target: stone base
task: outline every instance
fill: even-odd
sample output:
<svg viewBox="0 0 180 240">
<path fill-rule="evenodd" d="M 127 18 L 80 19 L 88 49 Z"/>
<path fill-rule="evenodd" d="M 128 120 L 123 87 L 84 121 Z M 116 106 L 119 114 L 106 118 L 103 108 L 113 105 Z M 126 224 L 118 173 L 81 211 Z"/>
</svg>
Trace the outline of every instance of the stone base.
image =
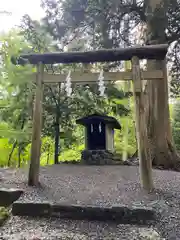
<svg viewBox="0 0 180 240">
<path fill-rule="evenodd" d="M 81 156 L 81 162 L 82 164 L 93 165 L 117 165 L 122 164 L 121 161 L 116 161 L 115 158 L 114 154 L 107 150 L 83 150 Z"/>
<path fill-rule="evenodd" d="M 22 216 L 39 217 L 46 217 L 50 216 L 51 212 L 51 207 L 50 203 L 46 202 L 39 202 L 41 203 L 34 202 L 26 202 L 26 203 L 19 201 L 17 201 L 13 203 L 12 208 L 12 214 L 16 216 Z"/>
<path fill-rule="evenodd" d="M 156 213 L 154 209 L 145 207 L 140 208 L 136 208 L 132 207 L 131 208 L 124 206 L 113 206 L 109 207 L 89 206 L 73 205 L 53 204 L 49 203 L 23 202 L 18 201 L 13 203 L 12 210 L 12 214 L 16 216 L 44 217 L 55 217 L 76 220 L 83 220 L 106 221 L 115 221 L 122 224 L 153 224 L 156 219 Z"/>
<path fill-rule="evenodd" d="M 12 189 L 14 188 L 8 189 L 4 188 L 0 188 L 0 206 L 8 207 L 9 206 L 15 201 L 22 195 L 24 191 L 20 189 Z"/>
</svg>

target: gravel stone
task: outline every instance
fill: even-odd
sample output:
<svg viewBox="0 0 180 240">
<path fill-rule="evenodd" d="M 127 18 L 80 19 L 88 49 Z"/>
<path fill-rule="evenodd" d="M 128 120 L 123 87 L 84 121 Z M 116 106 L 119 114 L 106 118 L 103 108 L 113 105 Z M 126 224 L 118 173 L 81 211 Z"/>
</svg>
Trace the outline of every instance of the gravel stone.
<svg viewBox="0 0 180 240">
<path fill-rule="evenodd" d="M 138 239 L 141 240 L 146 239 L 159 240 L 163 240 L 156 231 L 151 228 L 140 228 L 136 226 L 126 225 L 118 225 L 110 223 L 93 222 L 81 221 L 73 221 L 57 219 L 37 219 L 17 217 L 12 217 L 1 229 L 0 235 L 0 239 L 7 240 L 62 240 L 124 240 L 134 240 Z M 144 238 L 145 234 L 150 237 L 155 233 L 158 238 Z"/>
<path fill-rule="evenodd" d="M 27 187 L 27 169 L 0 169 L 0 176 L 2 176 L 1 187 L 17 188 L 24 189 L 25 193 L 21 196 L 19 200 L 25 201 L 32 201 L 41 202 L 49 201 L 54 203 L 102 206 L 133 206 L 152 207 L 158 212 L 158 222 L 153 226 L 147 226 L 148 233 L 151 227 L 155 231 L 163 238 L 169 240 L 180 240 L 180 234 L 180 173 L 171 171 L 153 170 L 153 176 L 155 189 L 152 193 L 148 194 L 140 188 L 139 177 L 139 171 L 138 167 L 122 166 L 93 166 L 71 165 L 58 165 L 54 166 L 41 167 L 40 176 L 41 187 Z M 61 219 L 40 220 L 36 219 L 25 219 L 21 217 L 12 217 L 1 230 L 0 239 L 14 239 L 18 240 L 19 228 L 26 239 L 30 239 L 28 233 L 30 231 L 34 231 L 36 235 L 42 239 L 64 239 L 56 236 L 61 233 L 66 237 L 71 234 L 80 234 L 85 239 L 140 239 L 144 239 L 139 235 L 142 229 L 136 226 L 122 225 L 113 225 L 109 223 L 102 223 L 78 221 L 65 221 Z M 53 233 L 54 237 L 50 238 Z"/>
</svg>

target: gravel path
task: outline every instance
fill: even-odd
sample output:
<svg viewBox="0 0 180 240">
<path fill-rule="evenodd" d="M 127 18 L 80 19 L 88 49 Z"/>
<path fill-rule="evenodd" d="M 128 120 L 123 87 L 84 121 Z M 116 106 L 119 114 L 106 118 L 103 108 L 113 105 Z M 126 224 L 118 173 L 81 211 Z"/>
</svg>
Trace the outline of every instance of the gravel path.
<svg viewBox="0 0 180 240">
<path fill-rule="evenodd" d="M 86 205 L 91 204 L 97 206 L 108 206 L 121 204 L 130 206 L 134 205 L 149 204 L 152 200 L 156 200 L 160 197 L 154 193 L 150 195 L 145 194 L 140 187 L 139 180 L 139 173 L 137 167 L 121 166 L 103 166 L 99 167 L 91 166 L 57 165 L 59 166 L 50 166 L 41 168 L 40 177 L 41 187 L 39 188 L 27 187 L 27 171 L 9 169 L 5 170 L 1 170 L 0 175 L 2 175 L 3 180 L 1 182 L 1 187 L 18 187 L 26 190 L 26 192 L 21 199 L 25 201 L 31 200 L 42 201 L 50 201 L 59 203 L 84 204 Z M 161 189 L 162 185 L 167 179 L 166 172 L 163 173 L 155 170 L 155 179 L 161 182 L 156 183 L 156 187 Z M 157 176 L 161 173 L 161 179 Z"/>
<path fill-rule="evenodd" d="M 92 222 L 82 221 L 74 221 L 55 219 L 33 219 L 27 218 L 12 217 L 0 230 L 0 239 L 7 240 L 70 240 L 138 240 L 136 239 L 142 240 L 146 239 L 159 240 L 163 240 L 157 232 L 152 228 L 140 228 L 136 226 L 124 225 L 118 225 L 107 223 Z"/>
<path fill-rule="evenodd" d="M 180 173 L 168 171 L 153 170 L 153 176 L 156 189 L 152 194 L 147 194 L 140 189 L 138 168 L 125 166 L 99 166 L 101 167 L 89 166 L 60 165 L 56 166 L 41 167 L 40 180 L 42 184 L 41 188 L 33 188 L 27 186 L 27 174 L 26 170 L 0 169 L 1 187 L 15 187 L 23 188 L 26 192 L 22 198 L 23 201 L 31 200 L 36 201 L 47 201 L 64 203 L 85 204 L 83 205 L 92 204 L 97 206 L 124 205 L 144 205 L 151 206 L 157 209 L 161 214 L 160 220 L 155 226 L 165 239 L 172 240 L 180 240 Z M 53 234 L 58 234 L 58 231 L 63 233 L 65 231 L 76 232 L 76 228 L 78 228 L 77 234 L 84 235 L 84 239 L 104 239 L 106 235 L 114 233 L 116 237 L 110 237 L 106 239 L 142 239 L 139 237 L 139 227 L 116 225 L 111 226 L 104 224 L 107 231 L 104 228 L 103 223 L 99 224 L 91 223 L 95 228 L 94 232 L 89 230 L 89 222 L 78 222 L 74 221 L 70 223 L 59 220 L 50 221 L 43 220 L 42 224 L 49 226 L 48 229 L 55 229 Z M 29 229 L 34 229 L 33 224 L 40 227 L 35 230 L 43 236 L 44 228 L 39 226 L 40 222 L 26 219 L 24 223 L 28 226 L 23 229 L 24 235 Z M 19 230 L 18 224 L 23 224 L 22 218 L 14 217 L 9 222 L 9 228 L 7 226 L 4 228 L 11 229 L 11 224 L 17 222 L 17 229 L 13 231 Z M 88 234 L 94 234 L 98 228 L 101 233 L 98 237 L 93 238 Z M 42 238 L 39 239 L 69 239 L 67 238 Z M 137 234 L 132 234 L 134 230 Z M 131 237 L 127 237 L 131 232 Z M 81 239 L 79 236 L 77 239 Z M 13 236 L 14 232 L 11 235 Z"/>
</svg>

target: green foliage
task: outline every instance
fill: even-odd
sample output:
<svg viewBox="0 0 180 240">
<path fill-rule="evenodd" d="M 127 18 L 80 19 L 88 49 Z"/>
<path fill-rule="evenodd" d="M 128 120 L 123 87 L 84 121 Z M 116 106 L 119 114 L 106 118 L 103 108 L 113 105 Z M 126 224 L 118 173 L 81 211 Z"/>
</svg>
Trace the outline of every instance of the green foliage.
<svg viewBox="0 0 180 240">
<path fill-rule="evenodd" d="M 29 65 L 25 66 L 16 66 L 11 63 L 11 56 L 18 56 L 22 50 L 27 51 L 30 47 L 27 42 L 24 41 L 23 37 L 19 35 L 19 32 L 14 30 L 5 35 L 0 36 L 1 46 L 1 55 L 0 76 L 0 86 L 1 90 L 0 107 L 0 118 L 1 122 L 0 127 L 0 137 L 7 138 L 9 139 L 9 146 L 11 146 L 11 150 L 8 150 L 8 155 L 6 165 L 13 165 L 20 166 L 23 161 L 26 147 L 30 141 L 31 137 L 31 129 L 30 112 L 32 101 L 33 90 L 32 74 L 34 71 L 33 67 Z M 14 153 L 19 156 L 18 164 L 14 163 L 15 159 Z"/>
<path fill-rule="evenodd" d="M 180 52 L 180 43 L 178 40 L 174 45 L 174 47 L 172 51 L 170 52 L 169 57 L 169 61 L 171 62 L 170 69 L 170 73 L 171 77 L 170 82 L 170 93 L 172 98 L 179 98 L 180 96 L 180 80 L 179 82 L 180 76 L 180 57 L 178 53 Z"/>
<path fill-rule="evenodd" d="M 9 139 L 2 138 L 4 139 L 0 139 L 0 149 L 1 153 L 0 158 L 0 167 L 8 166 L 7 165 L 8 159 L 10 152 L 12 148 L 12 144 L 9 144 Z M 16 165 L 13 163 L 12 161 L 12 165 Z M 14 153 L 15 155 L 15 152 Z"/>
<path fill-rule="evenodd" d="M 50 0 L 43 0 L 43 7 L 46 12 L 46 16 L 44 20 L 48 32 L 57 40 L 57 39 L 63 43 L 62 45 L 68 46 L 75 39 L 86 39 L 86 48 L 107 48 L 118 47 L 120 43 L 124 45 L 124 41 L 129 39 L 126 37 L 124 37 L 126 31 L 127 34 L 131 25 L 133 25 L 132 21 L 130 26 L 130 23 L 126 17 L 126 24 L 125 26 L 126 30 L 123 30 L 123 26 L 122 22 L 125 14 L 130 12 L 126 9 L 131 8 L 131 4 L 127 1 L 113 1 L 109 0 L 99 1 L 93 0 L 89 1 L 79 0 L 54 1 Z M 137 19 L 137 15 L 132 11 L 131 15 L 133 15 L 135 20 Z"/>
<path fill-rule="evenodd" d="M 54 142 L 52 138 L 47 136 L 43 138 L 42 139 L 41 153 L 41 157 L 40 162 L 42 166 L 46 165 L 53 164 L 54 147 Z"/>
<path fill-rule="evenodd" d="M 84 148 L 84 145 L 80 145 L 80 146 L 75 145 L 70 149 L 66 149 L 61 153 L 59 159 L 61 159 L 59 160 L 63 162 L 64 161 L 70 161 L 74 160 L 77 161 L 81 159 L 81 152 Z"/>
<path fill-rule="evenodd" d="M 0 226 L 3 225 L 3 224 L 5 221 L 10 215 L 10 214 L 9 210 L 3 207 L 0 207 Z"/>
<path fill-rule="evenodd" d="M 1 138 L 0 141 L 0 150 L 2 154 L 0 156 L 0 167 L 7 167 L 8 165 L 8 160 L 10 155 L 12 151 L 13 145 L 13 143 L 10 143 L 9 138 Z M 22 166 L 26 165 L 30 158 L 30 146 L 28 145 L 26 145 L 24 151 L 21 152 L 21 157 L 22 161 L 21 162 L 21 166 Z M 18 147 L 19 146 L 15 147 L 11 157 L 11 161 L 10 165 L 13 167 L 18 167 L 19 163 L 17 162 L 19 161 L 18 156 Z"/>
<path fill-rule="evenodd" d="M 122 130 L 120 131 L 115 131 L 115 148 L 117 153 L 122 156 L 122 160 L 123 158 L 124 151 L 127 155 L 127 157 L 129 157 L 133 155 L 136 152 L 137 148 L 135 133 L 135 129 L 134 122 L 132 115 L 129 116 L 120 118 L 119 117 L 122 128 Z"/>
<path fill-rule="evenodd" d="M 20 53 L 22 49 L 26 50 L 27 52 L 30 47 L 24 40 L 24 38 L 20 36 L 19 35 L 17 31 L 11 31 L 7 34 L 3 35 L 0 36 L 0 41 L 1 45 L 0 50 L 1 48 L 1 57 L 2 63 L 0 67 L 0 80 L 4 87 L 8 87 L 7 88 L 6 94 L 7 93 L 11 94 L 17 91 L 18 85 L 24 85 L 22 84 L 27 83 L 31 84 L 32 82 L 32 77 L 31 75 L 33 70 L 32 66 L 28 65 L 24 66 L 16 66 L 11 63 L 11 57 L 14 56 L 18 56 Z"/>
<path fill-rule="evenodd" d="M 180 102 L 178 99 L 177 101 L 174 105 L 173 112 L 173 120 L 172 122 L 173 136 L 175 144 L 177 150 L 180 150 Z"/>
</svg>

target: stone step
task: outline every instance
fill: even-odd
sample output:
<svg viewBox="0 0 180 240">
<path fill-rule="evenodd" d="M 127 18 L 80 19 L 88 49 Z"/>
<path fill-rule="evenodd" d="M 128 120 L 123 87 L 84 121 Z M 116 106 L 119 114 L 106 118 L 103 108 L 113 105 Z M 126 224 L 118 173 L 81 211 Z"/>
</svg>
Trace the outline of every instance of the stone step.
<svg viewBox="0 0 180 240">
<path fill-rule="evenodd" d="M 16 216 L 26 216 L 37 217 L 41 216 L 46 217 L 57 217 L 78 220 L 88 220 L 111 221 L 115 221 L 122 224 L 147 224 L 152 223 L 156 221 L 156 212 L 151 208 L 129 208 L 125 206 L 100 207 L 96 206 L 89 206 L 73 205 L 53 204 L 46 202 L 27 202 L 15 201 L 12 206 L 12 214 Z"/>
<path fill-rule="evenodd" d="M 9 206 L 21 196 L 24 192 L 22 189 L 6 188 L 0 188 L 0 206 L 8 207 Z"/>
</svg>

